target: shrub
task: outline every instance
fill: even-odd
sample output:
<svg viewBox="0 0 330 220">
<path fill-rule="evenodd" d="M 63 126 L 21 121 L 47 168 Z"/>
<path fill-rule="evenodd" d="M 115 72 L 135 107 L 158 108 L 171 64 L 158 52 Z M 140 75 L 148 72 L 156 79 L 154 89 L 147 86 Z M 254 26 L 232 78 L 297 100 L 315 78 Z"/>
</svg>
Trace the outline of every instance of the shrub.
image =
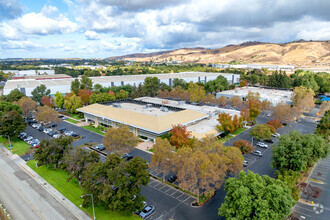
<svg viewBox="0 0 330 220">
<path fill-rule="evenodd" d="M 242 153 L 243 154 L 252 152 L 253 148 L 250 142 L 245 140 L 238 140 L 233 143 L 234 147 L 236 147 L 240 149 Z"/>
</svg>

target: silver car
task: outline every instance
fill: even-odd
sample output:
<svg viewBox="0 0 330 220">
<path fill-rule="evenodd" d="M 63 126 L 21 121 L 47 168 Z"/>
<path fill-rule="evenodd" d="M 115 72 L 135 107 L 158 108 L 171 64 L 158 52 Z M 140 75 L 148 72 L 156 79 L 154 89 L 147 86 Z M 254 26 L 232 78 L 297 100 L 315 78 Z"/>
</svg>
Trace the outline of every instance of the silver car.
<svg viewBox="0 0 330 220">
<path fill-rule="evenodd" d="M 140 213 L 139 216 L 144 219 L 148 216 L 152 214 L 153 213 L 155 209 L 154 206 L 150 205 L 146 206 Z"/>
</svg>

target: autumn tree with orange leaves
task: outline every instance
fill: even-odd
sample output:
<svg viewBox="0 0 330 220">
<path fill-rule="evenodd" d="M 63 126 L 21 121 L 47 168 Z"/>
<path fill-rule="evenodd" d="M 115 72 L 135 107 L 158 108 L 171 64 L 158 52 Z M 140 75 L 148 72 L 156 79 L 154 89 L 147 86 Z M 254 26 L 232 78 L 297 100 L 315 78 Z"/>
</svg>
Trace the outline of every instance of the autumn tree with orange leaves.
<svg viewBox="0 0 330 220">
<path fill-rule="evenodd" d="M 78 95 L 79 96 L 81 100 L 83 105 L 88 104 L 89 104 L 90 100 L 90 96 L 91 96 L 93 92 L 86 89 L 80 89 Z"/>
<path fill-rule="evenodd" d="M 233 117 L 226 113 L 220 113 L 218 116 L 219 125 L 217 125 L 217 127 L 220 131 L 224 131 L 226 134 L 235 132 L 238 129 L 242 127 L 242 118 L 236 115 Z"/>
<path fill-rule="evenodd" d="M 54 99 L 47 96 L 43 96 L 41 99 L 41 103 L 43 106 L 47 106 L 51 107 L 51 108 L 55 106 L 55 102 Z"/>
<path fill-rule="evenodd" d="M 180 125 L 174 125 L 171 130 L 170 133 L 170 143 L 178 149 L 182 147 L 182 146 L 186 146 L 190 145 L 191 141 L 190 138 L 191 132 L 186 130 L 186 126 L 183 126 L 179 124 Z"/>
</svg>

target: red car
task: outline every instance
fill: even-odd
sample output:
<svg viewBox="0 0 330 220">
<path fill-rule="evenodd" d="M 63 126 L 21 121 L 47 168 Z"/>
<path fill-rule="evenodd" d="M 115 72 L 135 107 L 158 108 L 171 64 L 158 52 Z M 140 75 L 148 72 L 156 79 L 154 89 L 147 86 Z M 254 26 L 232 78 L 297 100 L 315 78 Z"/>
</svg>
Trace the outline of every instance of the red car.
<svg viewBox="0 0 330 220">
<path fill-rule="evenodd" d="M 40 146 L 41 145 L 36 145 L 36 148 L 39 148 Z"/>
</svg>

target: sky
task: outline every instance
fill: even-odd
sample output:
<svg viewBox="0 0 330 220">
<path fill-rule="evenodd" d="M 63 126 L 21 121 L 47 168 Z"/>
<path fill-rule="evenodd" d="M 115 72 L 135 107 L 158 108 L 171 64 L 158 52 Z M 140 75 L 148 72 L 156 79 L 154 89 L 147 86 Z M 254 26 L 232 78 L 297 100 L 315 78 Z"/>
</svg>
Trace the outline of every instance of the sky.
<svg viewBox="0 0 330 220">
<path fill-rule="evenodd" d="M 218 48 L 231 44 L 237 44 L 248 41 L 255 41 L 283 43 L 301 39 L 308 40 L 330 40 L 330 0 L 0 0 L 0 58 L 103 58 L 134 53 L 144 53 L 188 47 Z"/>
</svg>

